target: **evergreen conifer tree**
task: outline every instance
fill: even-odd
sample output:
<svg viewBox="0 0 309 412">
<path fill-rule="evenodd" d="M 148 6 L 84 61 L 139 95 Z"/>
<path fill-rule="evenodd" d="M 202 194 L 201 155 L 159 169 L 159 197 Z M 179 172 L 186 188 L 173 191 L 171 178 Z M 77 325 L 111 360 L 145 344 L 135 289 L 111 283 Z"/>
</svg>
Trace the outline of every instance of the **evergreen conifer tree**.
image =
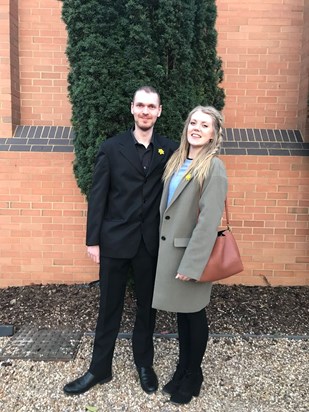
<svg viewBox="0 0 309 412">
<path fill-rule="evenodd" d="M 198 104 L 210 104 L 221 110 L 224 105 L 224 91 L 219 86 L 223 76 L 221 61 L 216 54 L 217 34 L 215 29 L 216 13 L 215 0 L 87 0 L 63 0 L 62 17 L 66 25 L 68 36 L 67 54 L 70 65 L 69 81 L 69 97 L 72 104 L 72 122 L 76 137 L 74 141 L 76 159 L 74 163 L 74 171 L 78 185 L 86 196 L 89 192 L 96 153 L 102 140 L 128 128 L 132 125 L 132 117 L 129 107 L 133 92 L 140 86 L 147 84 L 154 86 L 160 92 L 163 104 L 162 116 L 156 125 L 156 130 L 173 139 L 178 139 L 185 119 L 189 111 Z"/>
</svg>

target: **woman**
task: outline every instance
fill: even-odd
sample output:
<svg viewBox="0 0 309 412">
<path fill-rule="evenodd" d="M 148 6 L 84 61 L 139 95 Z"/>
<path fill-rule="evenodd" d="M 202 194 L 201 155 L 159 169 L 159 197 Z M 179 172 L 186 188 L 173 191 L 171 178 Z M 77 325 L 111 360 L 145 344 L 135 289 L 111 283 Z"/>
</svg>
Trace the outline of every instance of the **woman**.
<svg viewBox="0 0 309 412">
<path fill-rule="evenodd" d="M 179 148 L 168 161 L 163 177 L 164 185 L 160 208 L 161 217 L 159 254 L 153 300 L 153 308 L 177 313 L 177 320 L 179 340 L 179 360 L 172 378 L 163 388 L 163 392 L 170 395 L 171 402 L 177 404 L 185 404 L 190 402 L 193 396 L 199 395 L 203 379 L 201 365 L 208 341 L 208 325 L 205 308 L 209 302 L 212 284 L 197 282 L 208 260 L 217 236 L 218 225 L 220 224 L 227 192 L 227 178 L 225 168 L 222 162 L 217 156 L 222 140 L 222 115 L 212 107 L 199 106 L 191 111 L 185 123 Z"/>
</svg>

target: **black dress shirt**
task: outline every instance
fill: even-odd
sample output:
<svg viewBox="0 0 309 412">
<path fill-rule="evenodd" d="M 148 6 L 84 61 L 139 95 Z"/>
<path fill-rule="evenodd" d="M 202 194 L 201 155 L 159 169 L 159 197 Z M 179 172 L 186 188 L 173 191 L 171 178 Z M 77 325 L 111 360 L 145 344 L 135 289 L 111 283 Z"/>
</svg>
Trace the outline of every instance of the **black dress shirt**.
<svg viewBox="0 0 309 412">
<path fill-rule="evenodd" d="M 145 174 L 147 174 L 153 154 L 153 135 L 152 137 L 150 143 L 147 148 L 141 143 L 138 142 L 134 135 L 133 130 L 132 131 L 132 136 L 134 140 L 134 143 L 136 148 Z"/>
</svg>

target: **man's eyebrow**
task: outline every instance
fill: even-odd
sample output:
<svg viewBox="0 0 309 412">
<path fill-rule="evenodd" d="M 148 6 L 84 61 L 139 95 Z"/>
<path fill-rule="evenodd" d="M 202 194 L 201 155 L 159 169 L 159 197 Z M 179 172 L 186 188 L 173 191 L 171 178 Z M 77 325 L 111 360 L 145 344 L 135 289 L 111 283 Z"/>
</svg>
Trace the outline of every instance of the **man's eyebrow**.
<svg viewBox="0 0 309 412">
<path fill-rule="evenodd" d="M 133 104 L 139 105 L 152 106 L 154 107 L 158 105 L 154 103 L 145 103 L 137 101 Z"/>
</svg>

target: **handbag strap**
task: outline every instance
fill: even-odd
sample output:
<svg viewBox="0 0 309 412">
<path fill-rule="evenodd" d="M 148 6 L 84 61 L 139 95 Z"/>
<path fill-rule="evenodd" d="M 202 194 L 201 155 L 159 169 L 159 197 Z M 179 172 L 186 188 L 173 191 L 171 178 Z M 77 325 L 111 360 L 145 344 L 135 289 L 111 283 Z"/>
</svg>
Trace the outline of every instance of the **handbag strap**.
<svg viewBox="0 0 309 412">
<path fill-rule="evenodd" d="M 225 210 L 226 222 L 228 230 L 230 230 L 230 222 L 229 217 L 228 206 L 227 197 L 225 200 Z"/>
</svg>

